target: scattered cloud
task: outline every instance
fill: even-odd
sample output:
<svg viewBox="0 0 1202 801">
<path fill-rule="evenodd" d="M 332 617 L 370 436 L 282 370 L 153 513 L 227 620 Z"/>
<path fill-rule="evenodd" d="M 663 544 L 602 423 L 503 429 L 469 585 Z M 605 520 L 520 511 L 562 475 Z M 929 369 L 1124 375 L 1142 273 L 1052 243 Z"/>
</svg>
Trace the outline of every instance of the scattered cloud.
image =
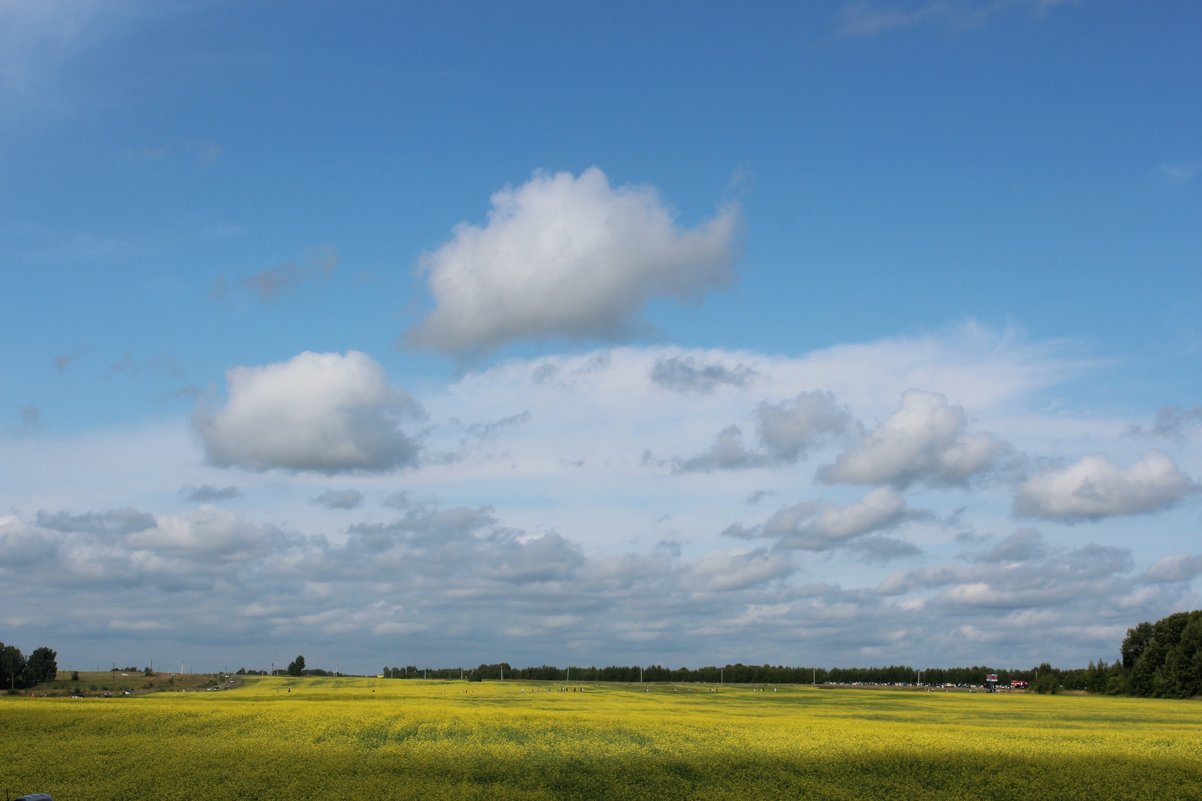
<svg viewBox="0 0 1202 801">
<path fill-rule="evenodd" d="M 0 2 L 0 96 L 10 96 L 23 99 L 35 95 L 44 87 L 49 75 L 57 72 L 61 65 L 94 41 L 93 37 L 106 27 L 98 24 L 106 15 L 106 4 L 97 0 L 41 0 L 37 2 Z"/>
<path fill-rule="evenodd" d="M 919 556 L 923 553 L 922 549 L 912 543 L 896 538 L 876 535 L 856 539 L 849 546 L 849 550 L 866 562 L 882 563 Z"/>
<path fill-rule="evenodd" d="M 209 461 L 216 466 L 237 466 L 255 470 L 278 469 L 332 473 L 347 471 L 377 471 L 409 466 L 416 461 L 420 445 L 400 428 L 403 421 L 422 416 L 422 408 L 402 389 L 389 385 L 385 370 L 362 352 L 350 351 L 344 354 L 303 352 L 289 361 L 257 367 L 235 367 L 226 372 L 228 400 L 223 408 L 212 411 L 201 406 L 194 417 L 194 427 L 199 433 Z"/>
<path fill-rule="evenodd" d="M 576 177 L 569 173 L 536 173 L 525 185 L 504 188 L 492 196 L 487 225 L 457 224 L 452 240 L 422 257 L 420 269 L 434 298 L 434 309 L 406 335 L 410 343 L 463 356 L 489 352 L 517 340 L 586 339 L 617 340 L 631 335 L 643 306 L 654 297 L 668 296 L 691 301 L 732 280 L 740 219 L 737 206 L 727 206 L 696 228 L 682 229 L 652 187 L 639 186 L 611 187 L 604 173 L 592 167 Z"/>
<path fill-rule="evenodd" d="M 986 553 L 978 554 L 974 557 L 976 561 L 995 564 L 1021 562 L 1027 562 L 1044 557 L 1048 551 L 1047 544 L 1042 534 L 1038 530 L 1024 528 L 1016 531 L 1004 538 Z"/>
<path fill-rule="evenodd" d="M 414 401 L 401 402 L 379 364 L 350 354 L 306 354 L 275 364 L 241 368 L 222 396 L 200 400 L 194 439 L 178 428 L 138 438 L 125 431 L 70 447 L 56 438 L 0 437 L 0 462 L 27 465 L 0 489 L 0 547 L 0 608 L 21 609 L 15 588 L 36 582 L 55 596 L 38 614 L 65 621 L 50 640 L 64 653 L 91 648 L 82 638 L 120 626 L 110 645 L 133 651 L 141 633 L 169 618 L 152 645 L 191 660 L 204 633 L 219 629 L 231 660 L 253 660 L 306 643 L 306 657 L 325 665 L 321 647 L 364 669 L 393 660 L 399 631 L 434 662 L 475 664 L 513 651 L 522 661 L 629 659 L 695 663 L 720 641 L 719 659 L 793 659 L 798 641 L 824 662 L 940 661 L 1079 664 L 1113 651 L 1128 626 L 1194 604 L 1196 581 L 1188 557 L 1145 568 L 1165 552 L 1070 547 L 1031 530 L 989 536 L 1008 498 L 997 486 L 973 486 L 974 498 L 935 490 L 906 499 L 898 485 L 827 488 L 828 497 L 806 494 L 811 472 L 785 469 L 683 474 L 638 458 L 644 449 L 679 454 L 732 419 L 740 422 L 743 452 L 780 466 L 793 456 L 830 464 L 852 435 L 871 443 L 856 419 L 889 421 L 907 387 L 921 386 L 965 401 L 987 428 L 1029 447 L 1064 441 L 1115 443 L 1124 424 L 1043 411 L 1048 389 L 1074 373 L 1056 349 L 948 333 L 939 338 L 897 339 L 792 356 L 657 346 L 508 359 L 423 389 L 429 417 L 418 420 Z M 756 374 L 746 385 L 667 393 L 652 377 L 656 363 L 674 358 L 695 367 L 743 365 Z M 227 467 L 282 471 L 271 475 L 197 485 L 196 460 L 204 456 Z M 815 435 L 767 434 L 758 429 L 772 411 Z M 311 502 L 354 502 L 331 494 L 352 486 L 365 497 L 357 507 L 326 513 Z M 71 483 L 90 497 L 63 508 L 51 488 Z M 808 401 L 846 427 L 805 424 Z M 430 459 L 466 439 L 474 444 L 457 462 Z M 398 431 L 408 448 L 373 450 Z M 724 538 L 714 521 L 737 521 Z M 1164 444 L 1187 456 L 1189 441 Z M 248 500 L 223 504 L 240 488 Z M 151 487 L 137 496 L 113 488 Z M 30 626 L 19 636 L 42 642 Z M 312 418 L 291 410 L 302 401 Z"/>
<path fill-rule="evenodd" d="M 1087 456 L 1068 466 L 1043 472 L 1030 478 L 1018 488 L 1015 499 L 1015 512 L 1023 516 L 1064 520 L 1070 522 L 1102 519 L 1107 517 L 1151 513 L 1170 507 L 1198 490 L 1198 486 L 1168 456 L 1153 450 L 1126 469 L 1102 456 Z"/>
<path fill-rule="evenodd" d="M 313 247 L 303 260 L 284 262 L 249 276 L 243 282 L 244 286 L 251 291 L 263 302 L 270 302 L 275 300 L 282 294 L 312 279 L 328 277 L 338 265 L 339 257 L 337 249 L 329 243 Z M 225 291 L 223 282 L 221 294 Z"/>
<path fill-rule="evenodd" d="M 482 440 L 488 440 L 496 437 L 505 430 L 517 427 L 529 422 L 531 416 L 528 411 L 524 411 L 485 423 L 472 426 L 470 430 Z"/>
<path fill-rule="evenodd" d="M 41 422 L 41 412 L 38 406 L 30 404 L 23 407 L 20 414 L 21 422 L 22 426 L 26 428 L 37 428 Z"/>
<path fill-rule="evenodd" d="M 916 484 L 935 486 L 965 486 L 970 479 L 995 467 L 1007 447 L 989 434 L 967 435 L 967 417 L 961 407 L 952 404 L 940 393 L 911 390 L 904 394 L 898 411 L 879 425 L 858 445 L 840 455 L 834 463 L 821 469 L 819 479 L 829 483 L 888 484 L 901 488 Z"/>
<path fill-rule="evenodd" d="M 671 356 L 657 359 L 651 372 L 651 381 L 657 385 L 674 392 L 707 394 L 722 386 L 745 388 L 757 375 L 755 371 L 740 362 L 732 368 L 718 362 L 702 363 L 692 357 L 682 356 Z"/>
<path fill-rule="evenodd" d="M 112 364 L 105 373 L 105 378 L 123 376 L 132 379 L 141 378 L 144 374 L 160 376 L 175 379 L 183 378 L 184 373 L 174 356 L 168 353 L 158 353 L 145 360 L 135 358 L 133 354 L 127 351 L 120 359 Z"/>
<path fill-rule="evenodd" d="M 892 574 L 878 585 L 877 592 L 886 596 L 905 594 L 926 596 L 923 603 L 924 613 L 941 615 L 978 613 L 982 610 L 1009 611 L 1044 608 L 1049 609 L 1077 606 L 1084 610 L 1092 607 L 1099 611 L 1113 607 L 1125 592 L 1135 589 L 1136 579 L 1127 575 L 1133 570 L 1133 560 L 1129 549 L 1091 544 L 1071 549 L 1048 547 L 1031 532 L 1009 539 L 1015 546 L 1006 558 L 980 558 L 973 564 L 946 564 L 921 567 Z"/>
<path fill-rule="evenodd" d="M 60 372 L 64 371 L 74 362 L 82 356 L 82 351 L 73 351 L 59 354 L 54 357 L 53 362 L 55 368 Z"/>
<path fill-rule="evenodd" d="M 1170 186 L 1182 186 L 1194 180 L 1202 171 L 1202 160 L 1172 163 L 1163 163 L 1157 166 L 1155 172 L 1157 177 Z"/>
<path fill-rule="evenodd" d="M 219 159 L 222 152 L 222 146 L 214 142 L 201 140 L 203 141 L 192 141 L 186 142 L 184 146 L 185 150 L 191 154 L 202 167 L 213 167 Z"/>
<path fill-rule="evenodd" d="M 387 495 L 381 502 L 383 506 L 395 509 L 405 510 L 415 505 L 415 501 L 411 494 L 407 492 L 401 491 Z"/>
<path fill-rule="evenodd" d="M 185 487 L 180 490 L 180 498 L 186 501 L 198 503 L 216 503 L 221 501 L 230 500 L 241 497 L 242 493 L 236 485 L 229 485 L 221 487 L 205 484 L 194 487 Z"/>
<path fill-rule="evenodd" d="M 770 582 L 786 578 L 797 570 L 792 560 L 785 553 L 763 549 L 758 549 L 748 552 L 713 552 L 687 567 L 683 572 L 682 581 L 683 587 L 687 592 L 701 593 L 743 591 Z"/>
<path fill-rule="evenodd" d="M 12 517 L 0 517 L 0 571 L 19 569 L 45 562 L 53 557 L 55 549 L 53 538 L 31 526 L 26 525 Z"/>
<path fill-rule="evenodd" d="M 133 560 L 137 561 L 139 552 L 148 552 L 159 557 L 188 559 L 198 563 L 220 563 L 243 562 L 262 557 L 288 542 L 290 536 L 273 526 L 253 523 L 224 510 L 213 508 L 206 508 L 194 512 L 185 517 L 160 517 L 154 526 L 132 533 L 125 538 L 125 546 L 130 549 Z"/>
<path fill-rule="evenodd" d="M 1176 554 L 1162 557 L 1145 572 L 1144 577 L 1148 581 L 1160 583 L 1167 583 L 1188 582 L 1202 574 L 1202 554 L 1189 555 L 1183 554 Z"/>
<path fill-rule="evenodd" d="M 1181 440 L 1202 426 L 1202 405 L 1186 409 L 1176 405 L 1169 405 L 1158 410 L 1150 428 L 1137 424 L 1130 426 L 1126 432 L 1127 436 L 1140 437 L 1156 437 Z"/>
<path fill-rule="evenodd" d="M 678 462 L 675 469 L 680 472 L 701 472 L 753 468 L 794 463 L 812 447 L 823 444 L 849 428 L 852 423 L 850 412 L 838 404 L 830 393 L 819 391 L 801 392 L 793 399 L 777 403 L 761 402 L 756 410 L 758 448 L 750 448 L 746 443 L 742 429 L 733 425 L 719 432 L 709 450 L 697 456 Z"/>
<path fill-rule="evenodd" d="M 841 547 L 858 538 L 891 529 L 906 521 L 924 515 L 908 508 L 905 498 L 897 491 L 887 487 L 875 489 L 862 499 L 844 506 L 838 506 L 809 501 L 781 508 L 775 512 L 761 525 L 748 529 L 736 524 L 724 530 L 724 536 L 743 539 L 766 538 L 776 540 L 776 548 L 786 550 L 827 551 Z"/>
<path fill-rule="evenodd" d="M 679 472 L 702 472 L 763 467 L 771 465 L 773 461 L 765 454 L 756 452 L 748 448 L 743 432 L 738 426 L 732 425 L 724 429 L 716 435 L 715 440 L 708 451 L 678 463 L 675 468 Z"/>
<path fill-rule="evenodd" d="M 346 489 L 338 490 L 328 489 L 312 499 L 314 504 L 333 510 L 351 510 L 359 508 L 363 504 L 365 499 L 363 493 L 354 489 Z"/>
<path fill-rule="evenodd" d="M 188 140 L 175 145 L 142 146 L 125 150 L 124 157 L 127 161 L 152 163 L 173 160 L 186 159 L 206 168 L 214 166 L 220 158 L 222 147 L 215 142 L 203 140 Z"/>
<path fill-rule="evenodd" d="M 810 448 L 848 430 L 852 423 L 852 416 L 847 408 L 838 404 L 831 393 L 816 390 L 799 393 L 795 398 L 775 404 L 762 402 L 757 410 L 759 440 L 777 461 L 791 463 L 803 456 Z"/>
<path fill-rule="evenodd" d="M 128 507 L 104 511 L 76 514 L 64 512 L 51 513 L 39 510 L 36 520 L 38 527 L 64 533 L 87 533 L 97 535 L 124 535 L 144 530 L 157 525 L 154 516 Z"/>
</svg>

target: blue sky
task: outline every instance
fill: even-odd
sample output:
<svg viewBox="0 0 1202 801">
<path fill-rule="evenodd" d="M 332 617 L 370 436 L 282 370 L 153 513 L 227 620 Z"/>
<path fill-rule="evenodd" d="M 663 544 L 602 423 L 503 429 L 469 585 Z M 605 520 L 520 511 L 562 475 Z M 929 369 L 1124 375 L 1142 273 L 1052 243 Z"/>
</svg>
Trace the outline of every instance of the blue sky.
<svg viewBox="0 0 1202 801">
<path fill-rule="evenodd" d="M 374 672 L 382 664 L 785 662 L 795 664 L 1077 664 L 1114 655 L 1127 626 L 1199 604 L 1202 453 L 1202 71 L 1195 40 L 1202 14 L 1194 5 L 1034 1 L 786 4 L 454 3 L 0 2 L 0 367 L 0 633 L 27 650 L 48 643 L 67 665 L 183 660 L 202 668 L 259 666 L 303 652 L 310 663 Z M 45 583 L 54 600 L 27 595 L 24 582 Z"/>
</svg>

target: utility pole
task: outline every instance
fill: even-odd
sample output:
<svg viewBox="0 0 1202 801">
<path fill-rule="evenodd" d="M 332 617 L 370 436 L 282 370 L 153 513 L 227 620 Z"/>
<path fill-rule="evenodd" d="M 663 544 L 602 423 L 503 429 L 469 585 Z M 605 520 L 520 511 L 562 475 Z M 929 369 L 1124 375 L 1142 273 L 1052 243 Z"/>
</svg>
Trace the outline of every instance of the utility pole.
<svg viewBox="0 0 1202 801">
<path fill-rule="evenodd" d="M 720 685 L 724 685 L 724 667 L 720 667 Z"/>
<path fill-rule="evenodd" d="M 812 668 L 812 685 L 816 685 L 816 668 Z"/>
<path fill-rule="evenodd" d="M 643 683 L 643 666 L 640 665 L 639 669 L 640 671 L 640 683 Z"/>
</svg>

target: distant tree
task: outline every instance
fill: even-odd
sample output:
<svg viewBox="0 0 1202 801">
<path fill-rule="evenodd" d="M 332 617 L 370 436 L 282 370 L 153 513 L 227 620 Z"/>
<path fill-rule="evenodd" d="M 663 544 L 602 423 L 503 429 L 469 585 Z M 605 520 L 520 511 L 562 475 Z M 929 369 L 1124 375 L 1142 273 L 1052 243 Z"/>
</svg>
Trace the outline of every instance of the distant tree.
<svg viewBox="0 0 1202 801">
<path fill-rule="evenodd" d="M 288 666 L 287 671 L 288 675 L 298 677 L 302 675 L 305 669 L 305 660 L 303 655 L 298 655 Z"/>
<path fill-rule="evenodd" d="M 26 663 L 25 668 L 28 684 L 34 684 L 47 681 L 53 681 L 57 674 L 56 652 L 48 647 L 39 647 L 32 652 Z"/>
<path fill-rule="evenodd" d="M 1037 676 L 1030 684 L 1030 689 L 1040 694 L 1053 694 L 1058 693 L 1061 687 L 1060 671 L 1056 670 L 1049 663 L 1045 662 L 1040 664 L 1036 671 Z"/>
<path fill-rule="evenodd" d="M 14 689 L 19 685 L 23 686 L 25 670 L 25 658 L 21 651 L 14 646 L 0 642 L 0 689 Z"/>
</svg>

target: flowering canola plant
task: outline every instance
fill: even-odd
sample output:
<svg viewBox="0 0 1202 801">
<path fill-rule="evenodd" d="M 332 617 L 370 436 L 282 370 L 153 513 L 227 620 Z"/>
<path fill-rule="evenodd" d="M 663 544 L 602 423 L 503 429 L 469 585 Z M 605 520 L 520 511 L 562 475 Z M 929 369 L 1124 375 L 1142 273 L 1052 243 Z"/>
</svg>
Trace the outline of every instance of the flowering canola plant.
<svg viewBox="0 0 1202 801">
<path fill-rule="evenodd" d="M 902 690 L 640 685 L 566 685 L 537 682 L 487 682 L 261 677 L 220 693 L 166 693 L 130 698 L 0 698 L 0 731 L 8 757 L 0 781 L 9 793 L 50 792 L 57 801 L 362 798 L 367 799 L 716 799 L 721 798 L 922 799 L 1196 799 L 1202 787 L 1202 703 L 1102 697 L 928 693 Z"/>
</svg>

